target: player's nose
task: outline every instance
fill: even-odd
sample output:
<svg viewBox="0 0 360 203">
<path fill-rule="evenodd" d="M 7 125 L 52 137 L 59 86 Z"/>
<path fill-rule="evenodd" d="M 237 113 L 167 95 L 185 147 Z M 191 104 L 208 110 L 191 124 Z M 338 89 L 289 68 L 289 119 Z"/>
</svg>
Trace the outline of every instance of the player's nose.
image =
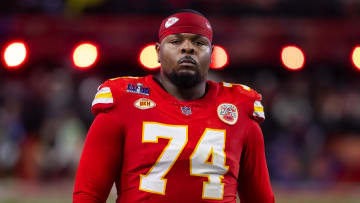
<svg viewBox="0 0 360 203">
<path fill-rule="evenodd" d="M 193 43 L 189 40 L 185 40 L 182 44 L 181 51 L 182 54 L 194 54 L 195 50 L 194 49 Z"/>
</svg>

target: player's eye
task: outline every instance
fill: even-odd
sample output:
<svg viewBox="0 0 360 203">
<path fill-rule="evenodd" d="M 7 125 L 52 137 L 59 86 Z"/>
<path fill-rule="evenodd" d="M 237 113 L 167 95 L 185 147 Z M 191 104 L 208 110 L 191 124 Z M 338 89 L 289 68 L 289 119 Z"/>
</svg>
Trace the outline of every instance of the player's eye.
<svg viewBox="0 0 360 203">
<path fill-rule="evenodd" d="M 170 43 L 175 45 L 180 43 L 180 40 L 174 39 L 175 40 L 171 40 Z"/>
<path fill-rule="evenodd" d="M 200 46 L 202 46 L 206 44 L 201 41 L 195 41 L 195 45 Z"/>
</svg>

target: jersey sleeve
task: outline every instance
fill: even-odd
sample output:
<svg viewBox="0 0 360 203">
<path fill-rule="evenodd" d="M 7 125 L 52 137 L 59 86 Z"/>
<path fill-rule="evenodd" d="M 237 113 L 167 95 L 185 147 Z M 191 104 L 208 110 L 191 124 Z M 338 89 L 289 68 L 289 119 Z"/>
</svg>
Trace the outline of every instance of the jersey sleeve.
<svg viewBox="0 0 360 203">
<path fill-rule="evenodd" d="M 259 124 L 252 120 L 251 119 L 247 129 L 247 136 L 243 152 L 241 158 L 241 165 L 239 173 L 238 184 L 238 189 L 239 197 L 242 203 L 275 203 L 274 197 L 271 186 L 265 157 L 263 136 Z"/>
<path fill-rule="evenodd" d="M 121 128 L 116 121 L 116 116 L 111 112 L 109 113 L 99 113 L 92 124 L 87 135 L 76 176 L 73 194 L 73 203 L 105 203 L 113 183 L 118 181 L 119 177 L 119 172 L 121 167 L 122 147 L 123 140 L 122 137 Z"/>
<path fill-rule="evenodd" d="M 250 109 L 248 113 L 251 118 L 259 123 L 263 122 L 265 120 L 265 116 L 264 109 L 261 103 L 262 97 L 262 95 L 249 87 L 245 85 L 241 85 L 241 84 L 237 86 L 240 90 L 241 93 L 247 96 L 250 100 Z"/>
<path fill-rule="evenodd" d="M 107 112 L 114 108 L 115 106 L 115 101 L 114 96 L 112 91 L 111 80 L 108 80 L 98 87 L 98 90 L 93 100 L 91 109 L 94 115 L 96 115 L 100 113 L 101 112 Z"/>
<path fill-rule="evenodd" d="M 259 123 L 263 122 L 265 119 L 265 115 L 263 106 L 261 102 L 262 98 L 261 94 L 260 94 L 256 92 L 256 95 L 253 97 L 254 99 L 252 103 L 253 103 L 253 107 L 250 113 L 251 118 L 252 118 Z"/>
</svg>

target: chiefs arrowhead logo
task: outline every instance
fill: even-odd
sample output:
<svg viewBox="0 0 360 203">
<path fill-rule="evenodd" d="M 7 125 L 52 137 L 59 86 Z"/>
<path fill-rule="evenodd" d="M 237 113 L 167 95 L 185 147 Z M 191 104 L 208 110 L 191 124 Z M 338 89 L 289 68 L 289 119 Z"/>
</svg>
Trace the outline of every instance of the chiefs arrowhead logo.
<svg viewBox="0 0 360 203">
<path fill-rule="evenodd" d="M 232 104 L 227 103 L 223 103 L 218 106 L 217 111 L 218 117 L 224 122 L 228 124 L 233 125 L 237 122 L 238 118 L 238 112 L 236 106 Z"/>
<path fill-rule="evenodd" d="M 180 18 L 174 17 L 170 17 L 172 18 L 169 18 L 165 24 L 165 28 L 167 28 L 171 26 L 176 23 L 179 19 Z"/>
<path fill-rule="evenodd" d="M 144 109 L 148 109 L 152 108 L 156 106 L 156 103 L 149 99 L 145 98 L 141 98 L 137 100 L 134 103 L 134 105 L 136 108 L 144 110 Z"/>
</svg>

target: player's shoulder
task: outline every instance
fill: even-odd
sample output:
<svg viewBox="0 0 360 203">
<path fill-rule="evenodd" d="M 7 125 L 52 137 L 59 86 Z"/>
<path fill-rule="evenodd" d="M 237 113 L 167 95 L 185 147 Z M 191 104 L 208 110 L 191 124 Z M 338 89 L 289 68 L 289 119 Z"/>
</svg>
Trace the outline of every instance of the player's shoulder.
<svg viewBox="0 0 360 203">
<path fill-rule="evenodd" d="M 120 77 L 112 78 L 107 80 L 98 87 L 97 92 L 93 100 L 91 109 L 94 114 L 96 115 L 101 112 L 108 112 L 115 108 L 119 99 L 119 97 L 127 92 L 132 91 L 138 91 L 137 85 L 141 83 L 143 81 L 143 77 L 124 76 L 126 77 Z"/>
<path fill-rule="evenodd" d="M 107 86 L 115 90 L 124 90 L 123 86 L 125 85 L 126 86 L 129 84 L 134 84 L 138 83 L 142 81 L 144 77 L 125 76 L 124 76 L 123 77 L 119 77 L 113 78 L 107 80 L 101 85 L 100 85 L 98 89 L 100 89 L 104 86 Z M 125 90 L 126 92 L 126 89 Z"/>
<path fill-rule="evenodd" d="M 255 90 L 246 85 L 242 84 L 231 83 L 225 82 L 223 82 L 219 84 L 223 87 L 223 91 L 227 94 L 234 98 L 239 100 L 244 101 L 248 104 L 249 108 L 248 109 L 248 113 L 251 118 L 259 122 L 262 122 L 265 118 L 264 109 L 261 102 L 262 100 L 262 95 Z"/>
<path fill-rule="evenodd" d="M 246 85 L 242 84 L 230 83 L 227 82 L 223 82 L 219 84 L 222 85 L 224 87 L 224 91 L 228 91 L 229 93 L 234 94 L 238 97 L 243 97 L 247 98 L 251 100 L 262 100 L 262 95 L 255 90 Z"/>
</svg>

